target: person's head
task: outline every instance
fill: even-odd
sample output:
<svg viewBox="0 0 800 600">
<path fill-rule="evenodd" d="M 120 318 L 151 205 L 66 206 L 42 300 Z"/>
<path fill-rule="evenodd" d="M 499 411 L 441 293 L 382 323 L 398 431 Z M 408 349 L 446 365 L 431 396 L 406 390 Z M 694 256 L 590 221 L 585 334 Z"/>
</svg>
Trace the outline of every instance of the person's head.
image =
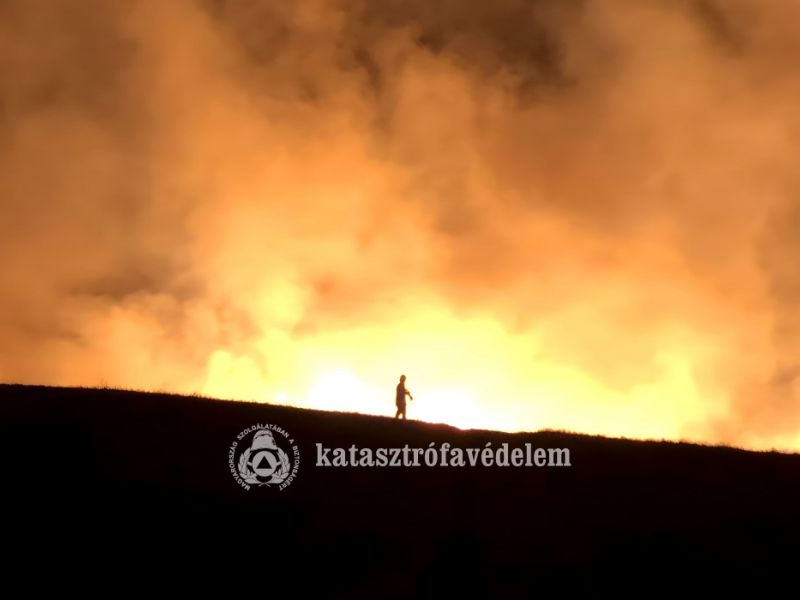
<svg viewBox="0 0 800 600">
<path fill-rule="evenodd" d="M 400 376 L 400 381 L 401 383 L 405 382 L 406 378 L 406 377 L 404 374 Z"/>
</svg>

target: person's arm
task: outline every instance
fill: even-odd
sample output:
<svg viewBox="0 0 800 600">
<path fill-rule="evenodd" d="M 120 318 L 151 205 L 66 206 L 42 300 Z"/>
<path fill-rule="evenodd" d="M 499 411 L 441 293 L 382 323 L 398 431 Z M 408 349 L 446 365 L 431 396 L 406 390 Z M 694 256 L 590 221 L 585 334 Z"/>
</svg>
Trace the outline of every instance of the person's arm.
<svg viewBox="0 0 800 600">
<path fill-rule="evenodd" d="M 413 396 L 411 395 L 410 391 L 406 390 L 405 394 L 406 393 L 409 396 L 410 400 L 413 400 Z"/>
</svg>

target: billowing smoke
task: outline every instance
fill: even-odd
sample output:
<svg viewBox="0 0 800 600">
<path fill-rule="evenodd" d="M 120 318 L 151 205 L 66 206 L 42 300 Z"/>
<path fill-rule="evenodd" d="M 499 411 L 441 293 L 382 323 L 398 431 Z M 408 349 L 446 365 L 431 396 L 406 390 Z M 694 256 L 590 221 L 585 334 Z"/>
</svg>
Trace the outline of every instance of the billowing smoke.
<svg viewBox="0 0 800 600">
<path fill-rule="evenodd" d="M 626 436 L 680 438 L 757 447 L 800 448 L 800 173 L 797 169 L 800 147 L 800 4 L 793 0 L 419 0 L 196 0 L 109 2 L 101 0 L 4 0 L 0 13 L 0 380 L 34 383 L 125 386 L 392 414 L 393 382 L 404 371 L 416 399 L 410 416 L 471 426 L 523 429 L 550 427 Z"/>
</svg>

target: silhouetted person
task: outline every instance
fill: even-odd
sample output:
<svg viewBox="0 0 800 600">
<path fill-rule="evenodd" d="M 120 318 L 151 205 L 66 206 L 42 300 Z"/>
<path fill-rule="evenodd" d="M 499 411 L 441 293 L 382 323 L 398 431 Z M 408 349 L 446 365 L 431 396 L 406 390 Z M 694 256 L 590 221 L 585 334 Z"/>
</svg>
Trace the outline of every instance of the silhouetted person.
<svg viewBox="0 0 800 600">
<path fill-rule="evenodd" d="M 406 376 L 402 374 L 396 389 L 396 402 L 397 410 L 395 418 L 399 418 L 401 415 L 404 420 L 406 419 L 406 405 L 405 396 L 408 395 L 409 399 L 413 401 L 413 397 L 410 392 L 406 389 L 405 384 Z"/>
</svg>

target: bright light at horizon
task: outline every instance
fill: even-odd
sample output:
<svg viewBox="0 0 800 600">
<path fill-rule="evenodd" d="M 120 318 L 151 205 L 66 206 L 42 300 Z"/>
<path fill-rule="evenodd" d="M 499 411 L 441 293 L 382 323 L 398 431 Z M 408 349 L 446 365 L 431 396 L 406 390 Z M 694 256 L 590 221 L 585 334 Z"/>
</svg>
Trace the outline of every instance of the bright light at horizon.
<svg viewBox="0 0 800 600">
<path fill-rule="evenodd" d="M 415 398 L 407 404 L 407 418 L 464 428 L 522 431 L 557 429 L 616 436 L 665 439 L 692 439 L 691 422 L 713 416 L 725 403 L 699 386 L 692 367 L 712 350 L 691 337 L 666 339 L 661 353 L 653 360 L 649 379 L 618 390 L 586 371 L 543 351 L 539 333 L 512 333 L 501 327 L 497 321 L 479 315 L 468 319 L 454 315 L 446 309 L 428 304 L 393 325 L 320 332 L 299 340 L 269 339 L 270 357 L 261 367 L 253 358 L 219 350 L 211 359 L 204 394 L 225 398 L 248 399 L 324 410 L 395 416 L 394 388 L 401 373 L 408 375 L 407 386 Z"/>
<path fill-rule="evenodd" d="M 358 412 L 370 414 L 380 414 L 385 407 L 385 402 L 380 402 L 381 392 L 366 385 L 350 370 L 343 368 L 334 368 L 320 375 L 308 391 L 307 407 L 325 410 L 351 412 Z"/>
</svg>

